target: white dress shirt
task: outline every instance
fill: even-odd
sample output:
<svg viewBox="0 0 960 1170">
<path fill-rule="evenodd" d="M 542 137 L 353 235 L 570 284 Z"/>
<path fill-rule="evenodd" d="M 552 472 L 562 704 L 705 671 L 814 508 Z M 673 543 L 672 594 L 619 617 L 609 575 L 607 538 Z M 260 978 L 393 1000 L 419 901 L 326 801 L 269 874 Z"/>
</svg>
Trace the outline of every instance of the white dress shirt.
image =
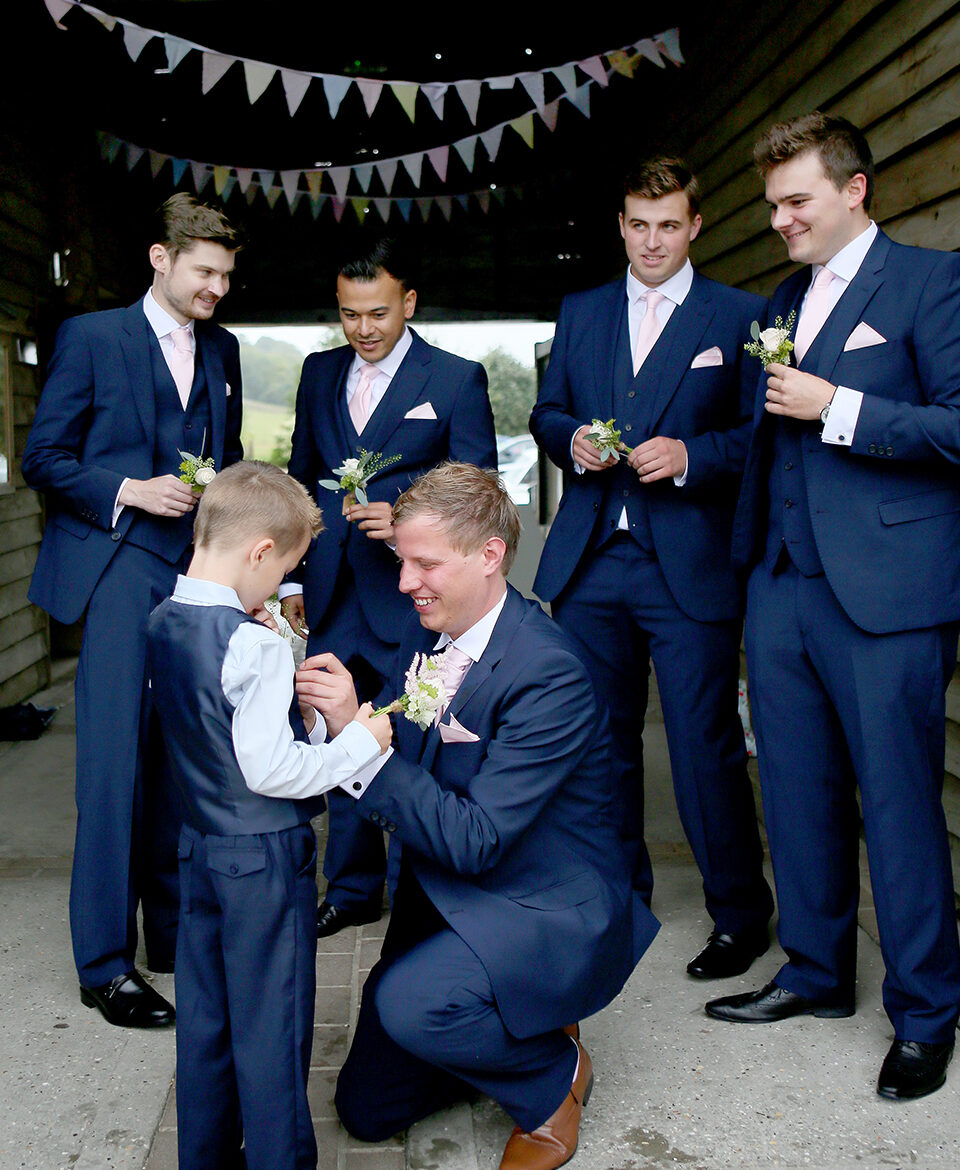
<svg viewBox="0 0 960 1170">
<path fill-rule="evenodd" d="M 412 343 L 412 334 L 407 326 L 391 351 L 380 362 L 368 363 L 361 354 L 356 352 L 345 381 L 346 399 L 348 405 L 352 400 L 359 382 L 361 369 L 364 365 L 373 364 L 379 372 L 371 381 L 370 413 L 371 415 L 385 395 L 393 378 Z"/>
<path fill-rule="evenodd" d="M 231 731 L 236 760 L 249 789 L 264 796 L 298 799 L 317 795 L 339 786 L 357 797 L 363 793 L 349 785 L 360 770 L 380 756 L 379 743 L 369 730 L 353 720 L 328 744 L 323 742 L 327 730 L 319 711 L 308 745 L 295 739 L 288 717 L 294 693 L 295 666 L 290 646 L 274 631 L 260 623 L 244 622 L 235 630 L 228 644 L 221 672 L 222 692 L 234 709 Z M 236 591 L 226 585 L 180 575 L 172 599 L 175 603 L 199 606 L 227 606 L 244 612 Z"/>
</svg>

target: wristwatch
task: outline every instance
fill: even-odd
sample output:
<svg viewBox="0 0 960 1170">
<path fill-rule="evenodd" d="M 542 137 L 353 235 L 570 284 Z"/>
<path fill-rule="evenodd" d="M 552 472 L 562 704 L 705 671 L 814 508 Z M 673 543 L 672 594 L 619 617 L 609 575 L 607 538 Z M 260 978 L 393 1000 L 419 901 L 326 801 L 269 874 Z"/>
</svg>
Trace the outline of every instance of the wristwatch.
<svg viewBox="0 0 960 1170">
<path fill-rule="evenodd" d="M 825 425 L 827 421 L 830 409 L 830 403 L 827 403 L 822 409 L 819 416 L 822 425 Z"/>
</svg>

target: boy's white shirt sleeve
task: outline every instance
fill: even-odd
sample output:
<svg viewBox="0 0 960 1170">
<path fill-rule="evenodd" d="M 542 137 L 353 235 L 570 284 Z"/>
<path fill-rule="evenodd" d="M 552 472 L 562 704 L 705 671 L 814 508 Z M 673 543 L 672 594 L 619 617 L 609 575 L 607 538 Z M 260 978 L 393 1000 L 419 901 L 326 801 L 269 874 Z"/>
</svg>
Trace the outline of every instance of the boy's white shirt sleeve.
<svg viewBox="0 0 960 1170">
<path fill-rule="evenodd" d="M 264 626 L 244 622 L 231 636 L 220 675 L 223 693 L 233 707 L 232 738 L 237 761 L 249 789 L 264 796 L 296 799 L 317 795 L 339 786 L 355 795 L 348 784 L 355 774 L 378 759 L 381 748 L 372 733 L 356 722 L 350 722 L 330 744 L 297 742 L 289 722 L 289 711 L 294 692 L 294 662 L 291 649 L 278 634 Z M 310 738 L 322 737 L 325 732 L 318 712 L 318 724 Z"/>
</svg>

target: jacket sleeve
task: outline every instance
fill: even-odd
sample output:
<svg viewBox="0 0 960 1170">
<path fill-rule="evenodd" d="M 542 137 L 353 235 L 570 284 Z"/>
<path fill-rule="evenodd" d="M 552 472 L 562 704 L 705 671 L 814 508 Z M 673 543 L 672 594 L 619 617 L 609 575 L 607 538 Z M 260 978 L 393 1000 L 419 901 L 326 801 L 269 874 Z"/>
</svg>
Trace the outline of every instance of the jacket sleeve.
<svg viewBox="0 0 960 1170">
<path fill-rule="evenodd" d="M 572 315 L 569 300 L 565 299 L 561 307 L 546 373 L 530 418 L 530 430 L 537 443 L 547 454 L 557 467 L 567 472 L 575 471 L 570 449 L 573 437 L 579 428 L 593 420 L 578 418 L 574 415 L 573 393 L 568 370 L 568 349 Z"/>
<path fill-rule="evenodd" d="M 479 363 L 469 362 L 456 399 L 449 430 L 449 456 L 451 460 L 474 464 L 482 468 L 497 469 L 497 449 L 493 417 L 488 395 L 486 370 Z"/>
</svg>

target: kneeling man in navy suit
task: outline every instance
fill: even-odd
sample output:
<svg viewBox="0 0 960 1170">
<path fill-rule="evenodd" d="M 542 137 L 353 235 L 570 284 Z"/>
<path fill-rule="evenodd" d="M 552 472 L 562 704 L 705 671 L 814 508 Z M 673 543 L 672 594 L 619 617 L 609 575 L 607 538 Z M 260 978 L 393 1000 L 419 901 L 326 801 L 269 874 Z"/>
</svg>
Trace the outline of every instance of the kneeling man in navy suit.
<svg viewBox="0 0 960 1170">
<path fill-rule="evenodd" d="M 439 656 L 446 681 L 447 701 L 428 730 L 398 716 L 397 744 L 354 804 L 355 813 L 393 834 L 402 847 L 398 887 L 380 959 L 366 982 L 353 1043 L 338 1080 L 336 1106 L 346 1129 L 363 1140 L 379 1141 L 464 1096 L 470 1086 L 494 1098 L 516 1121 L 501 1167 L 559 1167 L 575 1152 L 581 1112 L 592 1085 L 592 1066 L 572 1024 L 615 998 L 659 926 L 629 881 L 626 859 L 614 819 L 608 736 L 585 670 L 564 633 L 536 605 L 523 599 L 504 579 L 518 546 L 519 516 L 495 473 L 448 462 L 422 476 L 394 505 L 396 552 L 401 564 L 400 587 L 416 608 L 404 633 L 394 695 L 403 692 L 403 671 L 418 653 Z M 338 663 L 326 654 L 304 664 L 299 692 L 321 710 L 333 735 L 357 708 L 352 683 Z"/>
<path fill-rule="evenodd" d="M 770 320 L 796 313 L 795 366 L 772 362 L 761 379 L 734 538 L 734 557 L 749 568 L 746 647 L 767 828 L 780 912 L 779 937 L 789 960 L 764 989 L 708 1003 L 708 1014 L 731 1021 L 769 1022 L 800 1014 L 847 1016 L 854 1012 L 858 895 L 859 791 L 885 974 L 882 999 L 895 1034 L 876 1087 L 884 1098 L 918 1098 L 941 1087 L 952 1051 L 960 1001 L 960 958 L 949 845 L 941 796 L 945 749 L 945 690 L 957 661 L 960 577 L 960 255 L 897 245 L 869 218 L 874 165 L 865 137 L 846 120 L 815 113 L 772 127 L 754 148 L 775 230 L 783 237 L 791 259 L 806 265 L 781 285 L 770 302 Z"/>
</svg>

